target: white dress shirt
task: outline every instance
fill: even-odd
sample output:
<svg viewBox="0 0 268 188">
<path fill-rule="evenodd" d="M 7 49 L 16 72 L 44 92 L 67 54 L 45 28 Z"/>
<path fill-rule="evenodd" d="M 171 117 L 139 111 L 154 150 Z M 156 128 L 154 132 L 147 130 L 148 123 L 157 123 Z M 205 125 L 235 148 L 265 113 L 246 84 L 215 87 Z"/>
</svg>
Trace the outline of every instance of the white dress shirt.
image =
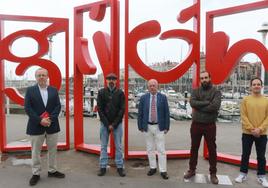
<svg viewBox="0 0 268 188">
<path fill-rule="evenodd" d="M 44 88 L 42 88 L 38 85 L 41 96 L 45 107 L 46 107 L 48 99 L 48 95 L 47 86 Z"/>
</svg>

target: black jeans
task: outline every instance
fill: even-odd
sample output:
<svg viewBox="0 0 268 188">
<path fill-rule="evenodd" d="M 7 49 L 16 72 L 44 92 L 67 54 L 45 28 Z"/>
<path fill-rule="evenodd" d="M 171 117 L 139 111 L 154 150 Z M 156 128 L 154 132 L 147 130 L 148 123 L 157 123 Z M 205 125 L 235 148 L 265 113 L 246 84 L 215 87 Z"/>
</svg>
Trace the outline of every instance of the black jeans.
<svg viewBox="0 0 268 188">
<path fill-rule="evenodd" d="M 265 155 L 266 151 L 267 137 L 266 135 L 262 135 L 259 137 L 255 137 L 252 135 L 243 133 L 242 136 L 242 152 L 240 172 L 247 173 L 248 171 L 249 158 L 250 156 L 253 143 L 254 141 L 255 143 L 256 150 L 257 156 L 257 163 L 258 168 L 257 171 L 257 175 L 265 175 L 266 161 Z"/>
</svg>

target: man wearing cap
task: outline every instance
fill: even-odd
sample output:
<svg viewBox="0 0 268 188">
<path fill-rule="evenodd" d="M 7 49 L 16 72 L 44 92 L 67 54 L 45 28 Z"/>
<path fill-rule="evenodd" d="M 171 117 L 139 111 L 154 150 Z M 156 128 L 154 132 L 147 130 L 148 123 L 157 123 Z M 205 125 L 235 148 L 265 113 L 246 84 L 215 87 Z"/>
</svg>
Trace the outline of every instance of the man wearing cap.
<svg viewBox="0 0 268 188">
<path fill-rule="evenodd" d="M 123 157 L 122 148 L 122 136 L 123 132 L 122 125 L 122 121 L 125 110 L 125 97 L 124 92 L 120 89 L 116 88 L 117 78 L 116 74 L 111 73 L 106 76 L 107 87 L 103 88 L 98 91 L 97 103 L 99 116 L 101 121 L 100 130 L 101 149 L 100 158 L 100 162 L 99 164 L 100 168 L 98 176 L 104 176 L 106 173 L 106 169 L 108 162 L 107 146 L 109 139 L 109 133 L 113 133 L 116 151 L 115 154 L 115 162 L 117 167 L 117 171 L 120 176 L 123 177 L 126 175 L 124 171 Z"/>
</svg>

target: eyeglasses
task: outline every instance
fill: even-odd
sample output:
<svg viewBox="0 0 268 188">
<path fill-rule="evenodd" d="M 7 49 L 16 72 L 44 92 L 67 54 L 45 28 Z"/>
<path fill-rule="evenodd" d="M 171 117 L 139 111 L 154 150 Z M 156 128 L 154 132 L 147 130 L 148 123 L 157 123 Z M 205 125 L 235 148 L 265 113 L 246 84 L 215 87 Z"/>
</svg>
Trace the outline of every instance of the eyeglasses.
<svg viewBox="0 0 268 188">
<path fill-rule="evenodd" d="M 201 80 L 210 78 L 207 76 L 204 77 L 200 77 Z"/>
</svg>

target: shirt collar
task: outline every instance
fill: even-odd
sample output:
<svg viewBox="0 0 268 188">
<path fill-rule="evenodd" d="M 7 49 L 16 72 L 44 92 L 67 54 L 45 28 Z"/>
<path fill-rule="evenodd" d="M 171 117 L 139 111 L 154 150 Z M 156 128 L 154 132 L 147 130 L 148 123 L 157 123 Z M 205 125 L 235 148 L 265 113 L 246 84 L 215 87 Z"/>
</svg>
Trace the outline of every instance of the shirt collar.
<svg viewBox="0 0 268 188">
<path fill-rule="evenodd" d="M 37 84 L 39 89 L 42 90 L 47 90 L 48 86 L 47 86 L 44 88 L 43 88 L 39 86 L 41 85 Z"/>
<path fill-rule="evenodd" d="M 154 95 L 150 93 L 151 98 L 153 96 L 157 96 L 157 93 Z"/>
</svg>

